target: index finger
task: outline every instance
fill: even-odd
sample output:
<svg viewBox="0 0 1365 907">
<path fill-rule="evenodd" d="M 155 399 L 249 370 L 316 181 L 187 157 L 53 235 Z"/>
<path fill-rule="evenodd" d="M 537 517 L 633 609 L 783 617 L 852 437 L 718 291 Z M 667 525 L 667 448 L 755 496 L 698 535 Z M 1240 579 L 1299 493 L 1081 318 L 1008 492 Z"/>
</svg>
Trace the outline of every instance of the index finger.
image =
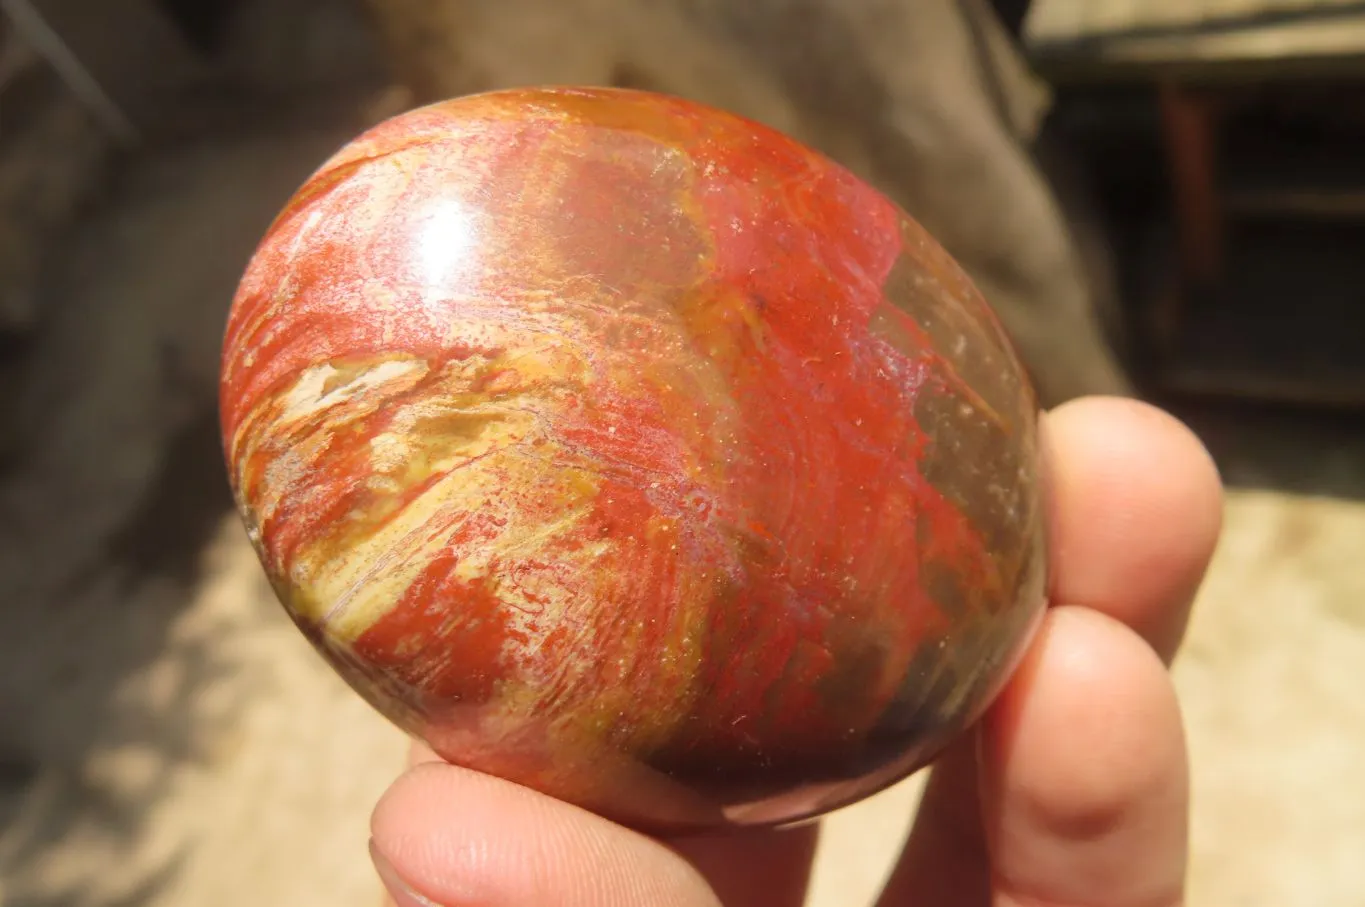
<svg viewBox="0 0 1365 907">
<path fill-rule="evenodd" d="M 1222 489 L 1216 468 L 1199 439 L 1175 418 L 1146 403 L 1110 398 L 1086 398 L 1061 406 L 1046 416 L 1052 572 L 1051 602 L 1096 612 L 1131 629 L 1167 663 L 1176 654 L 1187 623 L 1190 607 L 1216 544 L 1222 520 Z M 958 743 L 934 768 L 911 837 L 880 903 L 974 903 L 988 894 L 992 876 L 982 822 L 975 735 Z"/>
<path fill-rule="evenodd" d="M 1134 400 L 1098 397 L 1075 400 L 1050 412 L 1045 422 L 1045 437 L 1053 467 L 1049 470 L 1051 533 L 1051 602 L 1098 610 L 1135 630 L 1167 663 L 1174 657 L 1188 622 L 1190 608 L 1219 537 L 1223 513 L 1221 480 L 1213 460 L 1195 435 L 1175 418 L 1150 405 Z"/>
</svg>

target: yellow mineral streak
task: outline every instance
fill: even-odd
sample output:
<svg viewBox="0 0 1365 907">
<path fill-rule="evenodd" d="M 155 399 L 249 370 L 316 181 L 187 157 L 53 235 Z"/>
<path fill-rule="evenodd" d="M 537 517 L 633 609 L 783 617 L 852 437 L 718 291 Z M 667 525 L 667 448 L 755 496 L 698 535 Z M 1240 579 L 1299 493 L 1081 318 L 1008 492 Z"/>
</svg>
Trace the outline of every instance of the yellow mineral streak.
<svg viewBox="0 0 1365 907">
<path fill-rule="evenodd" d="M 679 529 L 675 522 L 656 516 L 645 530 L 652 547 L 659 544 L 678 559 L 673 591 L 664 597 L 649 589 L 637 609 L 632 609 L 627 580 L 620 572 L 599 571 L 606 584 L 598 591 L 601 598 L 615 600 L 619 624 L 608 629 L 584 620 L 565 652 L 579 655 L 556 663 L 555 678 L 531 677 L 526 682 L 504 684 L 500 697 L 504 715 L 555 716 L 545 730 L 564 759 L 599 757 L 603 739 L 624 749 L 645 753 L 667 745 L 704 691 L 697 681 L 709 607 L 718 590 L 697 564 L 686 563 L 675 543 Z M 582 571 L 589 557 L 611 558 L 614 546 L 594 545 L 573 561 L 572 570 Z M 661 599 L 675 603 L 670 611 L 653 611 Z M 610 643 L 586 636 L 599 633 L 612 636 Z M 547 700 L 547 690 L 557 690 L 555 701 Z M 583 601 L 580 607 L 593 608 L 598 601 Z M 525 648 L 533 649 L 539 640 L 529 640 Z"/>
<path fill-rule="evenodd" d="M 435 375 L 423 360 L 391 357 L 356 364 L 327 363 L 305 371 L 287 392 L 249 416 L 250 435 L 289 439 L 289 448 L 263 451 L 269 474 L 257 487 L 258 505 L 309 492 L 308 464 L 327 444 L 365 444 L 367 494 L 356 510 L 293 553 L 290 608 L 304 621 L 323 625 L 334 644 L 351 645 L 399 603 L 434 561 L 458 547 L 455 577 L 490 587 L 507 608 L 511 626 L 503 654 L 509 665 L 546 665 L 535 657 L 552 633 L 560 633 L 553 678 L 511 670 L 498 693 L 503 714 L 552 717 L 553 733 L 586 739 L 605 733 L 647 749 L 666 745 L 702 690 L 696 689 L 708 608 L 718 591 L 705 563 L 693 563 L 680 539 L 687 526 L 659 515 L 648 525 L 648 549 L 675 560 L 671 594 L 632 586 L 661 579 L 640 576 L 635 542 L 589 536 L 585 526 L 600 488 L 595 465 L 580 451 L 555 441 L 554 422 L 575 415 L 588 386 L 604 379 L 615 388 L 651 389 L 678 419 L 678 431 L 694 437 L 688 469 L 712 497 L 724 492 L 715 457 L 699 453 L 735 433 L 733 406 L 709 414 L 698 410 L 685 386 L 701 383 L 723 401 L 724 375 L 716 365 L 700 371 L 680 364 L 643 374 L 629 348 L 641 343 L 685 357 L 698 325 L 679 320 L 676 334 L 641 319 L 639 338 L 605 350 L 592 346 L 591 299 L 546 299 L 530 306 L 539 331 L 500 321 L 498 311 L 472 302 L 463 312 L 462 333 L 500 354 L 468 356 L 448 363 Z M 712 318 L 749 343 L 758 341 L 746 299 L 696 300 L 704 328 Z M 649 721 L 619 727 L 622 714 L 638 714 L 641 694 L 650 698 Z M 617 626 L 602 627 L 599 608 L 608 602 L 620 609 Z M 383 409 L 386 426 L 372 437 L 364 433 L 365 420 Z M 458 618 L 459 601 L 431 603 Z"/>
<path fill-rule="evenodd" d="M 325 537 L 313 541 L 297 554 L 291 579 L 299 593 L 294 605 L 303 619 L 328 623 L 328 632 L 342 642 L 352 642 L 385 614 L 449 545 L 453 534 L 469 516 L 502 526 L 493 537 L 461 542 L 458 574 L 466 579 L 485 578 L 500 564 L 535 561 L 539 548 L 573 534 L 597 488 L 587 471 L 550 466 L 555 452 L 543 448 L 531 456 L 520 445 L 542 431 L 549 377 L 565 369 L 535 350 L 450 363 L 424 393 L 391 414 L 390 429 L 369 440 L 371 503 Z M 331 366 L 322 366 L 302 378 L 283 407 L 284 413 L 305 416 L 316 401 L 326 398 L 332 416 L 316 428 L 322 436 L 354 419 L 355 404 L 373 402 L 348 391 L 377 373 L 394 380 L 406 370 L 374 368 L 341 377 Z M 552 578 L 522 571 L 518 583 L 498 590 L 523 624 L 537 616 L 538 624 L 519 627 L 534 639 L 563 615 L 568 592 Z M 536 514 L 557 513 L 552 523 L 529 525 Z M 490 375 L 496 378 L 482 394 L 469 390 Z M 430 486 L 409 500 L 402 493 L 430 482 Z M 568 575 L 583 575 L 554 554 Z M 579 557 L 595 557 L 593 545 L 578 552 Z"/>
<path fill-rule="evenodd" d="M 280 397 L 280 412 L 275 418 L 275 429 L 287 431 L 294 424 L 322 413 L 330 412 L 369 391 L 383 387 L 387 396 L 398 389 L 395 385 L 401 383 L 409 387 L 427 371 L 426 363 L 416 359 L 384 359 L 350 365 L 326 363 L 305 370 L 291 389 Z M 348 420 L 358 415 L 353 409 L 343 410 Z"/>
<path fill-rule="evenodd" d="M 749 296 L 730 286 L 719 284 L 702 284 L 682 296 L 678 303 L 678 317 L 695 344 L 705 353 L 712 370 L 727 379 L 750 361 L 755 351 L 763 351 L 767 345 L 766 330 L 755 304 Z"/>
<path fill-rule="evenodd" d="M 472 461 L 462 468 L 451 471 L 410 502 L 366 538 L 339 545 L 331 540 L 312 546 L 301 555 L 294 580 L 304 596 L 299 604 L 309 609 L 302 616 L 315 622 L 327 622 L 329 634 L 343 642 L 352 642 L 393 608 L 434 559 L 449 546 L 452 533 L 472 514 L 489 515 L 506 507 L 501 494 L 509 479 L 509 463 L 518 459 L 514 454 Z"/>
<path fill-rule="evenodd" d="M 305 370 L 290 389 L 277 398 L 267 398 L 243 419 L 234 436 L 237 487 L 252 494 L 251 507 L 262 522 L 272 519 L 283 501 L 297 494 L 307 481 L 310 465 L 323 451 L 337 431 L 372 414 L 388 400 L 413 388 L 429 371 L 422 360 L 402 358 L 372 360 L 347 366 L 324 364 Z"/>
</svg>

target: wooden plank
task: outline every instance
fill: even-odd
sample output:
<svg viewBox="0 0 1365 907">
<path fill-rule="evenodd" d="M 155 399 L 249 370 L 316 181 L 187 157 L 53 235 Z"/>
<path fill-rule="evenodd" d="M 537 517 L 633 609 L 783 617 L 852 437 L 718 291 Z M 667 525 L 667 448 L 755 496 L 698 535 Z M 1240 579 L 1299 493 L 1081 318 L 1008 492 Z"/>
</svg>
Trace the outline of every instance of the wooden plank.
<svg viewBox="0 0 1365 907">
<path fill-rule="evenodd" d="M 1365 4 L 1358 0 L 1034 0 L 1026 29 L 1028 41 L 1047 43 L 1090 40 L 1101 37 L 1134 37 L 1137 33 L 1194 30 L 1214 30 L 1229 31 L 1267 28 L 1309 19 L 1335 18 L 1355 12 L 1365 13 Z"/>
<path fill-rule="evenodd" d="M 1365 177 L 1358 165 L 1360 141 L 1344 143 L 1330 155 L 1296 155 L 1290 150 L 1273 147 L 1253 156 L 1245 156 L 1226 170 L 1220 183 L 1220 194 L 1225 212 L 1241 220 L 1256 219 L 1262 220 L 1289 217 L 1302 221 L 1332 220 L 1358 223 L 1365 220 Z"/>
<path fill-rule="evenodd" d="M 1256 187 L 1228 190 L 1223 195 L 1223 209 L 1228 214 L 1249 217 L 1276 217 L 1291 216 L 1299 218 L 1354 220 L 1365 219 L 1365 187 L 1352 190 L 1334 190 L 1316 187 L 1288 186 L 1283 188 L 1267 187 Z"/>
<path fill-rule="evenodd" d="M 1047 31 L 1056 23 L 1058 13 L 1046 13 L 1047 0 L 1043 0 L 1044 12 L 1036 22 L 1026 23 L 1025 44 L 1031 62 L 1044 76 L 1057 82 L 1107 79 L 1169 77 L 1190 78 L 1245 77 L 1323 73 L 1344 74 L 1365 73 L 1365 2 L 1333 3 L 1335 10 L 1324 11 L 1323 0 L 1316 0 L 1312 16 L 1276 19 L 1260 25 L 1232 28 L 1203 26 L 1184 29 L 1131 29 L 1125 32 L 1074 32 L 1064 37 Z M 1072 0 L 1051 0 L 1060 4 Z"/>
<path fill-rule="evenodd" d="M 1365 410 L 1365 374 L 1330 373 L 1308 376 L 1267 371 L 1254 365 L 1211 367 L 1199 364 L 1174 363 L 1158 366 L 1151 381 L 1159 391 L 1182 396 L 1275 403 L 1346 410 Z"/>
</svg>

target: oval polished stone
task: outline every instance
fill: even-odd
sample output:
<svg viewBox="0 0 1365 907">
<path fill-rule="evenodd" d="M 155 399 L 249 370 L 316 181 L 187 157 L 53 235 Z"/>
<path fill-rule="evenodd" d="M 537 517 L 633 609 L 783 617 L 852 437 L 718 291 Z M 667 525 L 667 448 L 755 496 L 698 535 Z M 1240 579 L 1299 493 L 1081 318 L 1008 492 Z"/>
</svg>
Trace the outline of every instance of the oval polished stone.
<svg viewBox="0 0 1365 907">
<path fill-rule="evenodd" d="M 520 89 L 473 96 L 418 109 L 381 124 L 341 150 L 308 180 L 273 223 L 243 277 L 229 317 L 221 375 L 222 430 L 236 502 L 277 594 L 301 630 L 360 695 L 450 761 L 510 779 L 644 830 L 671 831 L 800 821 L 868 796 L 925 764 L 982 712 L 1008 675 L 1044 606 L 1045 536 L 1040 496 L 1037 406 L 1027 378 L 998 322 L 962 271 L 912 218 L 843 168 L 772 130 L 710 108 L 648 93 L 601 89 Z"/>
</svg>

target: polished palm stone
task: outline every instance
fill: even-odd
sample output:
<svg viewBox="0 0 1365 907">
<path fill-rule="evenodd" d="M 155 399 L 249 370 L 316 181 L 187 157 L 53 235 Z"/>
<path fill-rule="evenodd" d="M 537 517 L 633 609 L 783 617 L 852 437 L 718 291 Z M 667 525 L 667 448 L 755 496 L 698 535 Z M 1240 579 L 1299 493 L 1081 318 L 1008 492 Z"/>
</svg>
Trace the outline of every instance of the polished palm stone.
<svg viewBox="0 0 1365 907">
<path fill-rule="evenodd" d="M 236 501 L 264 568 L 293 620 L 329 661 L 376 708 L 452 762 L 501 776 L 650 832 L 780 823 L 809 818 L 867 796 L 925 764 L 983 711 L 1009 674 L 1044 605 L 1045 548 L 1036 399 L 1006 336 L 971 281 L 917 223 L 850 172 L 774 131 L 714 109 L 659 95 L 603 89 L 523 89 L 466 97 L 409 112 L 379 125 L 341 150 L 306 182 L 270 227 L 243 277 L 230 314 L 221 373 L 222 432 Z"/>
</svg>

